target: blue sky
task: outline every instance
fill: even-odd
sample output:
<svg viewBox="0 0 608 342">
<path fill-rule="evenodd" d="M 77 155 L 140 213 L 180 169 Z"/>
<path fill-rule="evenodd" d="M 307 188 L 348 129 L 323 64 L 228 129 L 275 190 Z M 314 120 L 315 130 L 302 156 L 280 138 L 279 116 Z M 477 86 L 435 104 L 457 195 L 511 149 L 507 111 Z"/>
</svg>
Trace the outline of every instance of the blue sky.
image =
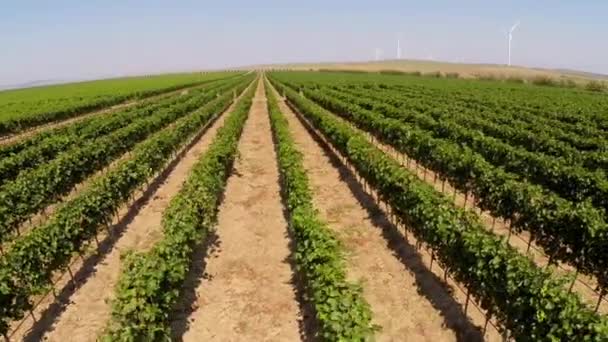
<svg viewBox="0 0 608 342">
<path fill-rule="evenodd" d="M 513 43 L 513 64 L 555 68 L 569 68 L 608 73 L 608 19 L 608 1 L 567 1 L 563 0 L 513 1 L 462 0 L 458 1 L 414 1 L 400 0 L 352 1 L 334 0 L 281 1 L 269 0 L 248 1 L 238 0 L 206 1 L 177 0 L 173 1 L 135 0 L 78 1 L 72 0 L 6 0 L 0 8 L 0 85 L 47 79 L 77 79 L 236 66 L 261 63 L 370 60 L 374 58 L 374 48 L 381 48 L 387 58 L 395 58 L 397 37 L 400 33 L 404 58 L 431 58 L 448 61 L 506 63 L 506 29 L 519 19 L 522 25 L 515 33 Z"/>
</svg>

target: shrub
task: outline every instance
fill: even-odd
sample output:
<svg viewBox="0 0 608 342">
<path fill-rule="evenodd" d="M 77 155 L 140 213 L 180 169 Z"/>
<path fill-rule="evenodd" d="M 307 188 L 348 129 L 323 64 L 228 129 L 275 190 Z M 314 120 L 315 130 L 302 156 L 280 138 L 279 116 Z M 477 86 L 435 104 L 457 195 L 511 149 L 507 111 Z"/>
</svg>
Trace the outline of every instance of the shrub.
<svg viewBox="0 0 608 342">
<path fill-rule="evenodd" d="M 548 76 L 543 75 L 539 75 L 532 78 L 532 83 L 536 85 L 547 86 L 556 86 L 558 82 L 554 79 Z"/>
<path fill-rule="evenodd" d="M 585 86 L 585 90 L 600 92 L 605 90 L 606 88 L 606 84 L 600 81 L 592 80 L 593 81 L 589 81 Z"/>
</svg>

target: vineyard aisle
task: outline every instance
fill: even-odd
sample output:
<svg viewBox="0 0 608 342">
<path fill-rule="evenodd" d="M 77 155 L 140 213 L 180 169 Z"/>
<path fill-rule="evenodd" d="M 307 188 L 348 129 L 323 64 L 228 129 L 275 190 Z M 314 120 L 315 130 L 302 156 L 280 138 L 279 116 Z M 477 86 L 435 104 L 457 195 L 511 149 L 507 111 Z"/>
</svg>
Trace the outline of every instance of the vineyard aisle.
<svg viewBox="0 0 608 342">
<path fill-rule="evenodd" d="M 144 251 L 150 248 L 162 237 L 161 224 L 162 215 L 172 198 L 179 192 L 191 169 L 196 162 L 205 152 L 212 141 L 226 116 L 224 112 L 185 153 L 181 159 L 169 171 L 166 176 L 145 202 L 135 212 L 135 216 L 127 219 L 123 225 L 115 228 L 118 232 L 123 232 L 114 245 L 90 273 L 90 277 L 86 279 L 80 288 L 70 298 L 70 302 L 57 318 L 44 337 L 50 341 L 95 341 L 105 326 L 111 314 L 111 308 L 110 299 L 121 272 L 121 254 L 129 250 Z M 123 208 L 120 214 L 121 218 L 130 215 L 127 208 Z M 41 331 L 34 334 L 39 335 L 45 333 Z M 232 105 L 227 111 L 232 110 Z"/>
<path fill-rule="evenodd" d="M 219 208 L 215 245 L 207 262 L 204 278 L 195 290 L 196 297 L 192 313 L 175 325 L 186 326 L 183 341 L 296 341 L 300 339 L 299 324 L 301 315 L 292 281 L 293 271 L 290 265 L 290 254 L 287 224 L 282 211 L 278 173 L 263 85 L 260 81 L 239 145 L 239 157 L 235 163 L 235 172 L 228 180 L 224 199 Z"/>
<path fill-rule="evenodd" d="M 365 298 L 371 305 L 374 322 L 382 327 L 376 334 L 379 341 L 449 341 L 462 340 L 473 341 L 481 339 L 478 332 L 470 323 L 436 278 L 425 268 L 414 248 L 404 243 L 392 234 L 390 224 L 374 204 L 372 199 L 365 195 L 346 167 L 333 163 L 332 159 L 316 141 L 284 102 L 280 100 L 281 111 L 286 115 L 296 143 L 304 154 L 304 166 L 309 175 L 313 191 L 315 207 L 319 209 L 321 216 L 337 233 L 347 252 L 347 269 L 349 278 L 362 283 Z"/>
</svg>

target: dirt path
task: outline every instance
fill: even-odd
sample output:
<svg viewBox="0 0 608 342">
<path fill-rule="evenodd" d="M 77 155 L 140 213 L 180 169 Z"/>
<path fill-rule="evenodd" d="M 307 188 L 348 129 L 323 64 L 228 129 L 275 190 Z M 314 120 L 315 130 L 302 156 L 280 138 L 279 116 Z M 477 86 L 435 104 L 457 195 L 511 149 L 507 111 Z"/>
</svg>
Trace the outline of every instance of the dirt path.
<svg viewBox="0 0 608 342">
<path fill-rule="evenodd" d="M 187 318 L 186 331 L 183 335 L 183 341 L 300 341 L 299 322 L 301 317 L 294 287 L 291 283 L 293 272 L 291 268 L 287 223 L 283 215 L 280 195 L 279 178 L 267 110 L 263 83 L 260 83 L 239 144 L 240 157 L 235 164 L 235 172 L 228 180 L 224 200 L 220 208 L 216 233 L 219 245 L 207 262 L 206 271 L 207 275 L 195 291 L 197 297 L 194 310 Z"/>
<path fill-rule="evenodd" d="M 105 326 L 111 314 L 110 300 L 121 272 L 121 254 L 128 250 L 144 251 L 152 247 L 162 236 L 162 214 L 172 199 L 179 191 L 194 164 L 206 150 L 224 121 L 227 114 L 223 114 L 207 128 L 203 128 L 204 134 L 195 138 L 190 145 L 183 148 L 182 157 L 163 174 L 160 182 L 152 186 L 152 192 L 145 195 L 146 200 L 136 204 L 137 209 L 134 215 L 130 206 L 126 206 L 120 210 L 120 218 L 113 230 L 123 233 L 113 237 L 113 244 L 107 247 L 102 254 L 101 258 L 83 274 L 78 288 L 69 298 L 69 302 L 64 306 L 56 310 L 58 313 L 49 316 L 45 323 L 34 325 L 33 331 L 22 330 L 12 337 L 17 340 L 24 338 L 31 341 L 40 340 L 41 336 L 50 341 L 94 341 Z M 227 111 L 232 110 L 231 105 Z"/>
<path fill-rule="evenodd" d="M 152 96 L 134 100 L 127 100 L 124 102 L 104 108 L 81 114 L 74 117 L 35 126 L 29 128 L 21 132 L 8 135 L 0 136 L 0 145 L 9 144 L 16 142 L 23 139 L 54 128 L 59 128 L 91 117 L 113 112 L 131 107 L 143 102 L 154 101 L 167 97 L 178 94 L 191 89 L 204 86 L 205 85 L 198 85 Z"/>
<path fill-rule="evenodd" d="M 382 326 L 382 330 L 377 333 L 378 341 L 453 341 L 458 339 L 472 341 L 480 339 L 477 331 L 468 321 L 457 305 L 433 274 L 426 270 L 415 250 L 393 234 L 389 222 L 370 197 L 365 194 L 347 168 L 340 164 L 338 160 L 327 153 L 311 135 L 284 102 L 280 102 L 281 111 L 286 114 L 297 144 L 304 153 L 304 165 L 309 175 L 314 194 L 314 201 L 322 216 L 336 232 L 348 251 L 348 270 L 349 278 L 362 281 L 365 297 L 372 307 L 374 322 Z"/>
</svg>

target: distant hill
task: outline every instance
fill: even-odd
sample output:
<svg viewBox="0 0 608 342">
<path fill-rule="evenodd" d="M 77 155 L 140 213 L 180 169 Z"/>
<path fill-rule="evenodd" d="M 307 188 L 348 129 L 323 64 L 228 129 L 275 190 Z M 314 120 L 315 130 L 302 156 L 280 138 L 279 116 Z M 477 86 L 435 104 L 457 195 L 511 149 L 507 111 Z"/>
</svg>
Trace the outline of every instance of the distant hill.
<svg viewBox="0 0 608 342">
<path fill-rule="evenodd" d="M 608 80 L 608 75 L 567 69 L 553 69 L 533 68 L 522 66 L 511 66 L 495 64 L 480 64 L 458 63 L 424 60 L 407 60 L 393 60 L 371 61 L 303 63 L 273 64 L 251 66 L 248 68 L 285 68 L 299 70 L 313 70 L 324 69 L 369 71 L 392 70 L 411 72 L 418 71 L 424 73 L 440 72 L 445 73 L 458 73 L 460 77 L 471 78 L 488 76 L 500 78 L 505 78 L 514 77 L 526 79 L 542 76 L 560 79 L 571 79 L 577 82 L 585 82 L 593 79 Z"/>
<path fill-rule="evenodd" d="M 17 89 L 34 87 L 41 86 L 57 84 L 73 82 L 75 81 L 70 80 L 56 80 L 51 79 L 47 80 L 36 80 L 23 83 L 15 84 L 4 85 L 0 85 L 0 90 L 4 90 Z"/>
</svg>

